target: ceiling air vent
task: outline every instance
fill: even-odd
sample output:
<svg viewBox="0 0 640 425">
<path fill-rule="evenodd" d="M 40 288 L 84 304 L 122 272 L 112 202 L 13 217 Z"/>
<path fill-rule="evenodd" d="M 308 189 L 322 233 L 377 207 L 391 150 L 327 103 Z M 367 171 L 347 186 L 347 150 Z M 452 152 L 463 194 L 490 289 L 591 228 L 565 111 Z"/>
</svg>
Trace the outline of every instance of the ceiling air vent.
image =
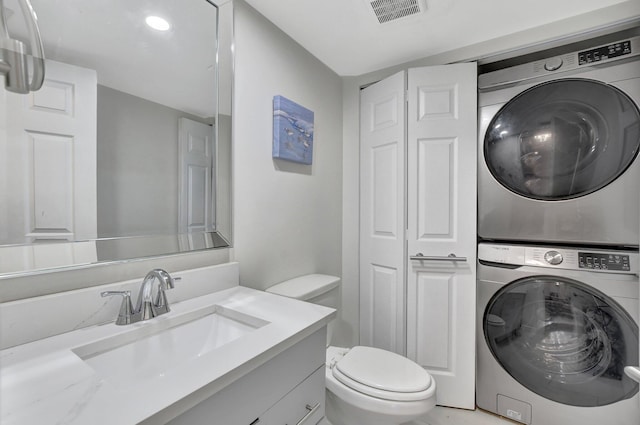
<svg viewBox="0 0 640 425">
<path fill-rule="evenodd" d="M 424 12 L 426 9 L 426 0 L 365 0 L 367 4 L 371 7 L 379 23 L 384 23 Z"/>
</svg>

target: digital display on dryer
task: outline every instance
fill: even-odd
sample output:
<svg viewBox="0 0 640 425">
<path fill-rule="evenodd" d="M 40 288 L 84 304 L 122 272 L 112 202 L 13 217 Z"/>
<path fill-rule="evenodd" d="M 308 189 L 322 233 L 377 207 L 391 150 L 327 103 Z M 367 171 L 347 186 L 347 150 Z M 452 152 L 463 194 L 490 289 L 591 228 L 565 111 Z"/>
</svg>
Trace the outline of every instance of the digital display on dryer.
<svg viewBox="0 0 640 425">
<path fill-rule="evenodd" d="M 578 53 L 579 65 L 584 65 L 629 54 L 631 53 L 631 44 L 629 40 L 620 42 L 597 48 L 584 51 Z"/>
<path fill-rule="evenodd" d="M 617 271 L 630 271 L 629 255 L 579 252 L 578 254 L 579 258 L 579 268 L 584 269 L 608 270 Z"/>
</svg>

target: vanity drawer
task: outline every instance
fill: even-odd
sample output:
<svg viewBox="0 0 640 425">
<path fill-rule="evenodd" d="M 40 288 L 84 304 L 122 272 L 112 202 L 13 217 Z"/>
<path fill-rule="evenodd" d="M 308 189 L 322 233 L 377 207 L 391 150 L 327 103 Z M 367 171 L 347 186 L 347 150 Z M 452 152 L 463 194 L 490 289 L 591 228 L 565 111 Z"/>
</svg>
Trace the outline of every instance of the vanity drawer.
<svg viewBox="0 0 640 425">
<path fill-rule="evenodd" d="M 262 415 L 256 425 L 315 425 L 324 417 L 325 405 L 325 365 L 320 367 L 311 375 L 298 385 Z"/>
</svg>

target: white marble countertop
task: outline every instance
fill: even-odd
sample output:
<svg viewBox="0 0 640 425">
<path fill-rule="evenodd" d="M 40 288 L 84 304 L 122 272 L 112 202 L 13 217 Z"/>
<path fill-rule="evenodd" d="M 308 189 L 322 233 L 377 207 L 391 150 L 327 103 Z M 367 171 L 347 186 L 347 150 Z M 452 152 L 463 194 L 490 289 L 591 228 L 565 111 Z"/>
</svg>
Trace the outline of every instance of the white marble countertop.
<svg viewBox="0 0 640 425">
<path fill-rule="evenodd" d="M 243 287 L 236 287 L 172 304 L 172 312 L 143 323 L 121 326 L 111 323 L 84 328 L 0 351 L 0 421 L 3 425 L 24 424 L 114 424 L 161 423 L 176 416 L 192 405 L 214 394 L 283 351 L 327 324 L 335 315 L 334 310 Z M 154 321 L 171 320 L 181 315 L 212 305 L 219 305 L 270 322 L 244 336 L 181 364 L 169 364 L 163 374 L 142 379 L 133 386 L 121 387 L 102 377 L 73 352 L 74 348 L 130 331 L 134 328 L 146 326 Z M 197 399 L 185 402 L 197 390 Z M 162 352 L 150 354 L 162 357 Z"/>
</svg>

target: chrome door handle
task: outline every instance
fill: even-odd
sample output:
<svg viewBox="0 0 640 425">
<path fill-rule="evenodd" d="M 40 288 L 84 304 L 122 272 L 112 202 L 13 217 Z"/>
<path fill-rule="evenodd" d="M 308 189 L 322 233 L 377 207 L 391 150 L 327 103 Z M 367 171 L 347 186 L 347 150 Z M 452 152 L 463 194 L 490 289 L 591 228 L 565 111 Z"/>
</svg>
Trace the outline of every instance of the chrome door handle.
<svg viewBox="0 0 640 425">
<path fill-rule="evenodd" d="M 464 257 L 459 257 L 452 253 L 447 256 L 425 256 L 421 253 L 418 253 L 414 256 L 410 256 L 410 260 L 425 261 L 438 261 L 461 262 L 466 262 L 468 258 Z"/>
<path fill-rule="evenodd" d="M 316 406 L 312 406 L 308 404 L 305 406 L 308 411 L 308 413 L 299 421 L 298 421 L 296 425 L 302 425 L 306 422 L 308 418 L 314 414 L 318 409 L 320 407 L 320 403 L 318 403 L 314 405 Z"/>
</svg>

